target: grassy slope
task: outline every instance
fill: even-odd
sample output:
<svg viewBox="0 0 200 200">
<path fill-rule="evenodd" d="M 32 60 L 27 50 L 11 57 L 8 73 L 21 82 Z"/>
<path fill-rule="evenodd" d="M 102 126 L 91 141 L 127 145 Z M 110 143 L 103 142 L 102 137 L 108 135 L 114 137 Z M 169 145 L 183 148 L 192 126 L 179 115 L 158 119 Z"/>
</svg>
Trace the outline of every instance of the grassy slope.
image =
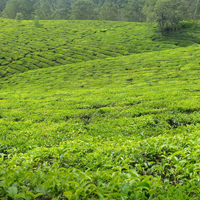
<svg viewBox="0 0 200 200">
<path fill-rule="evenodd" d="M 0 127 L 1 141 L 0 139 L 2 157 L 0 169 L 0 190 L 2 199 L 9 195 L 17 199 L 16 193 L 22 199 L 34 199 L 34 194 L 42 195 L 36 199 L 51 199 L 60 195 L 60 199 L 138 199 L 152 199 L 193 199 L 199 197 L 199 136 L 200 111 L 199 100 L 199 60 L 200 48 L 198 44 L 189 47 L 122 56 L 115 58 L 98 59 L 79 63 L 28 71 L 24 73 L 8 76 L 0 80 Z"/>
<path fill-rule="evenodd" d="M 8 76 L 12 74 L 40 68 L 46 68 L 50 66 L 61 66 L 59 65 L 88 61 L 88 60 L 103 59 L 109 57 L 115 57 L 123 55 L 129 55 L 133 53 L 139 53 L 151 51 L 157 51 L 165 49 L 171 49 L 183 46 L 191 45 L 200 42 L 199 33 L 199 29 L 190 28 L 189 31 L 181 30 L 177 33 L 173 33 L 165 37 L 161 36 L 155 32 L 155 28 L 150 28 L 144 23 L 111 22 L 91 21 L 81 22 L 83 21 L 42 21 L 41 23 L 42 27 L 37 29 L 32 21 L 23 21 L 19 24 L 14 20 L 1 19 L 0 24 L 0 77 Z M 185 23 L 185 26 L 190 26 L 190 23 Z"/>
</svg>

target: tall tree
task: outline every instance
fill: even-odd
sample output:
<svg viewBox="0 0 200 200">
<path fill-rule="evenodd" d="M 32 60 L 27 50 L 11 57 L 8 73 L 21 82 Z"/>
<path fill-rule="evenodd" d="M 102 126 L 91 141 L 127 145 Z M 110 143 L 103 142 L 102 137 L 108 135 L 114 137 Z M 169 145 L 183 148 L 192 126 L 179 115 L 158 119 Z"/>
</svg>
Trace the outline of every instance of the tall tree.
<svg viewBox="0 0 200 200">
<path fill-rule="evenodd" d="M 56 0 L 38 0 L 36 4 L 34 6 L 35 10 L 35 14 L 40 18 L 38 19 L 47 20 L 54 19 L 54 17 L 56 9 Z"/>
<path fill-rule="evenodd" d="M 147 0 L 145 4 L 144 11 L 147 16 L 148 21 L 158 22 L 157 23 L 157 24 L 163 35 L 164 34 L 170 30 L 174 30 L 178 28 L 180 21 L 184 19 L 184 15 L 186 10 L 185 6 L 182 0 L 175 0 L 177 1 L 171 0 Z"/>
<path fill-rule="evenodd" d="M 20 11 L 20 0 L 9 0 L 7 3 L 5 8 L 3 12 L 3 16 L 8 18 L 15 19 L 16 15 L 16 14 L 20 12 L 19 9 Z"/>
<path fill-rule="evenodd" d="M 33 19 L 33 17 L 35 9 L 34 8 L 34 4 L 38 1 L 36 0 L 20 0 L 20 9 L 19 7 L 20 11 L 18 11 L 22 13 L 24 19 Z"/>
<path fill-rule="evenodd" d="M 114 2 L 108 1 L 106 1 L 103 5 L 100 10 L 99 18 L 102 20 L 110 20 L 114 21 L 118 20 L 119 12 L 119 10 L 117 6 Z"/>
<path fill-rule="evenodd" d="M 21 13 L 23 15 L 24 19 L 31 19 L 32 15 L 34 11 L 33 5 L 36 3 L 36 0 L 9 0 L 7 3 L 5 8 L 3 12 L 3 16 L 9 18 L 13 19 L 15 18 L 17 13 Z"/>
<path fill-rule="evenodd" d="M 71 9 L 72 1 L 70 0 L 57 0 L 55 14 L 55 19 L 69 19 L 70 17 Z"/>
<path fill-rule="evenodd" d="M 6 3 L 9 1 L 7 0 L 0 0 L 0 13 L 5 9 L 6 5 Z"/>
<path fill-rule="evenodd" d="M 195 21 L 197 17 L 197 13 L 199 5 L 199 0 L 197 0 L 195 9 L 194 14 L 194 19 Z"/>
<path fill-rule="evenodd" d="M 145 3 L 145 0 L 129 0 L 125 5 L 125 10 L 124 8 L 125 13 L 125 17 L 127 21 L 136 22 L 140 22 L 145 21 L 146 18 L 143 12 L 142 11 L 143 8 Z"/>
<path fill-rule="evenodd" d="M 86 0 L 78 0 L 72 5 L 71 18 L 71 19 L 84 20 L 93 20 L 98 18 L 97 8 L 95 4 L 93 2 Z"/>
</svg>

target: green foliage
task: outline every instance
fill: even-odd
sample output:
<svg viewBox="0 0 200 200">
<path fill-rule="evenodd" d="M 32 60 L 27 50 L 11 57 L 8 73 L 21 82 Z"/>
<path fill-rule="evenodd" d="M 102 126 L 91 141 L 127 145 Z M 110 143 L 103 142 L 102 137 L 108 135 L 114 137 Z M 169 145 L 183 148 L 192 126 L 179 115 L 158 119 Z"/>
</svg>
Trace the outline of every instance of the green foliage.
<svg viewBox="0 0 200 200">
<path fill-rule="evenodd" d="M 96 7 L 94 3 L 90 1 L 86 0 L 77 0 L 72 6 L 71 15 L 70 19 L 85 20 L 91 20 L 98 19 L 98 16 L 96 11 Z"/>
<path fill-rule="evenodd" d="M 175 0 L 177 1 L 171 0 L 147 0 L 145 3 L 144 12 L 146 13 L 148 21 L 155 22 L 157 22 L 157 26 L 158 26 L 163 35 L 167 32 L 165 31 L 177 30 L 179 27 L 180 21 L 184 19 L 186 11 L 186 7 L 184 5 L 184 0 Z"/>
<path fill-rule="evenodd" d="M 22 13 L 17 13 L 16 15 L 16 19 L 18 22 L 19 23 L 23 20 L 23 16 Z"/>
<path fill-rule="evenodd" d="M 39 21 L 39 17 L 36 15 L 34 18 L 34 23 L 35 27 L 39 28 L 42 27 Z"/>
<path fill-rule="evenodd" d="M 129 0 L 124 10 L 125 18 L 126 20 L 132 22 L 130 21 L 135 21 L 142 22 L 146 20 L 146 18 L 142 11 L 143 8 L 145 4 L 145 1 L 143 0 Z"/>
<path fill-rule="evenodd" d="M 54 17 L 55 8 L 53 0 L 38 0 L 34 5 L 35 12 L 36 16 L 40 17 L 39 18 L 44 20 L 53 19 Z"/>
<path fill-rule="evenodd" d="M 55 14 L 55 18 L 58 19 L 68 19 L 70 18 L 71 8 L 72 1 L 68 0 L 57 0 L 57 2 Z"/>
<path fill-rule="evenodd" d="M 1 13 L 5 8 L 6 4 L 8 0 L 1 0 L 0 3 L 0 14 L 1 14 Z M 0 16 L 1 16 L 1 15 L 0 15 Z"/>
<path fill-rule="evenodd" d="M 33 6 L 35 2 L 34 0 L 8 0 L 6 3 L 5 9 L 3 11 L 3 17 L 14 19 L 15 19 L 16 16 L 18 12 L 22 14 L 24 19 L 31 19 L 33 11 L 34 11 Z M 2 0 L 4 1 L 6 0 Z"/>
<path fill-rule="evenodd" d="M 154 28 L 150 28 L 144 23 L 130 23 L 118 22 L 118 25 L 115 22 L 103 21 L 42 21 L 36 16 L 34 21 L 28 21 L 24 20 L 20 27 L 13 20 L 3 19 L 0 22 L 1 33 L 0 34 L 0 48 L 2 52 L 0 55 L 0 77 L 8 76 L 12 74 L 26 71 L 32 69 L 56 66 L 93 60 L 111 57 L 115 57 L 127 55 L 134 53 L 139 53 L 164 50 L 169 48 L 173 49 L 182 46 L 188 46 L 199 42 L 199 30 L 198 25 L 194 32 L 193 23 L 186 22 L 182 22 L 182 26 L 186 27 L 182 30 L 163 36 L 158 33 L 156 33 Z"/>
<path fill-rule="evenodd" d="M 18 191 L 17 187 L 9 187 L 7 191 L 8 195 L 9 196 L 13 199 L 17 199 L 16 198 Z"/>
<path fill-rule="evenodd" d="M 169 34 L 164 37 L 147 28 L 146 24 L 135 23 L 133 32 L 132 23 L 106 22 L 59 21 L 41 22 L 42 28 L 37 30 L 30 21 L 23 21 L 24 26 L 17 30 L 16 21 L 6 20 L 2 21 L 0 65 L 0 71 L 2 75 L 0 82 L 0 199 L 24 199 L 28 200 L 39 199 L 68 199 L 72 200 L 81 199 L 142 199 L 199 199 L 200 175 L 199 153 L 200 141 L 200 111 L 199 98 L 200 72 L 199 68 L 200 46 L 194 43 L 198 40 L 198 28 L 194 29 L 192 22 L 184 22 L 185 30 Z M 101 41 L 94 40 L 93 36 L 94 32 Z M 13 47 L 8 45 L 11 40 L 19 43 L 13 43 Z M 11 25 L 18 31 L 14 32 Z M 116 44 L 112 44 L 112 37 Z M 7 29 L 7 35 L 3 32 Z M 127 30 L 127 36 L 123 35 Z M 66 62 L 70 64 L 61 65 Z"/>
<path fill-rule="evenodd" d="M 115 1 L 111 0 L 1 0 L 0 5 L 0 17 L 15 19 L 16 13 L 22 13 L 25 20 L 33 20 L 35 14 L 42 20 L 48 20 L 52 19 L 59 20 L 64 19 L 85 20 L 95 20 L 97 19 L 104 20 L 144 22 L 147 19 L 151 19 L 159 21 L 161 28 L 168 26 L 168 28 L 173 29 L 177 27 L 177 21 L 172 20 L 172 18 L 176 20 L 180 17 L 181 19 L 188 20 L 197 20 L 199 17 L 200 5 L 198 0 L 191 1 L 181 0 L 174 1 L 170 0 L 119 0 Z M 146 10 L 146 14 L 143 13 L 142 10 Z M 184 16 L 182 12 L 183 9 L 184 7 Z"/>
<path fill-rule="evenodd" d="M 105 2 L 101 8 L 100 11 L 99 18 L 102 20 L 108 20 L 117 21 L 119 16 L 119 11 L 117 7 L 118 6 L 114 4 L 116 3 L 109 1 L 105 1 Z"/>
</svg>

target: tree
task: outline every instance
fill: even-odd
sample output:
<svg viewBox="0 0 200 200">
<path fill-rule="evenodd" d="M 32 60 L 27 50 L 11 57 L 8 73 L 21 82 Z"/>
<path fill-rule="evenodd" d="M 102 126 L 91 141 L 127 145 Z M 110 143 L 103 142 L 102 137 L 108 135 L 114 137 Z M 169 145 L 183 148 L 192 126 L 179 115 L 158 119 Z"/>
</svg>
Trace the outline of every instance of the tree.
<svg viewBox="0 0 200 200">
<path fill-rule="evenodd" d="M 196 20 L 198 8 L 199 4 L 199 0 L 197 0 L 195 9 L 194 14 L 194 20 Z"/>
<path fill-rule="evenodd" d="M 125 17 L 127 21 L 136 22 L 142 22 L 146 20 L 145 16 L 142 11 L 143 8 L 145 3 L 145 0 L 129 0 L 125 6 L 124 13 L 125 11 Z"/>
<path fill-rule="evenodd" d="M 190 1 L 186 1 L 184 2 L 187 9 L 187 16 L 186 14 L 184 19 L 187 20 L 197 20 L 199 16 L 199 14 L 198 14 L 200 10 L 199 0 L 194 0 Z"/>
<path fill-rule="evenodd" d="M 147 20 L 151 22 L 156 22 L 158 27 L 162 33 L 163 35 L 167 32 L 166 31 L 176 30 L 179 27 L 180 21 L 184 19 L 184 14 L 186 10 L 186 9 L 182 0 L 147 0 L 145 4 L 144 11 L 144 12 L 147 16 Z"/>
<path fill-rule="evenodd" d="M 93 20 L 98 18 L 98 14 L 96 9 L 97 9 L 96 5 L 92 2 L 85 0 L 78 0 L 72 5 L 71 18 L 71 19 L 82 20 Z"/>
<path fill-rule="evenodd" d="M 55 13 L 55 19 L 68 19 L 70 18 L 71 10 L 71 4 L 72 4 L 71 0 L 57 0 L 56 8 Z"/>
<path fill-rule="evenodd" d="M 6 5 L 6 4 L 8 0 L 0 0 L 0 13 L 5 9 Z"/>
<path fill-rule="evenodd" d="M 19 10 L 20 4 L 20 0 L 9 0 L 7 3 L 5 8 L 3 12 L 3 16 L 8 18 L 15 19 L 16 15 L 16 14 L 20 12 Z"/>
<path fill-rule="evenodd" d="M 23 16 L 22 13 L 17 13 L 16 15 L 16 19 L 18 22 L 19 23 L 23 20 Z"/>
<path fill-rule="evenodd" d="M 119 13 L 119 9 L 118 9 L 116 4 L 110 1 L 106 1 L 103 5 L 100 10 L 99 18 L 102 20 L 109 20 L 114 21 L 118 20 Z"/>
<path fill-rule="evenodd" d="M 23 16 L 23 18 L 27 20 L 32 19 L 33 19 L 35 9 L 34 11 L 34 4 L 38 1 L 36 0 L 20 0 L 20 5 L 19 10 L 20 8 L 19 12 L 21 12 Z"/>
<path fill-rule="evenodd" d="M 34 11 L 34 10 L 33 6 L 36 1 L 37 0 L 9 0 L 7 3 L 5 8 L 3 12 L 3 16 L 8 18 L 15 19 L 17 13 L 21 13 L 23 15 L 24 19 L 31 19 L 32 16 L 31 16 Z"/>
<path fill-rule="evenodd" d="M 35 10 L 35 14 L 39 17 L 39 19 L 43 20 L 47 20 L 54 19 L 54 17 L 56 9 L 56 1 L 54 0 L 38 0 L 36 4 L 34 6 Z"/>
</svg>

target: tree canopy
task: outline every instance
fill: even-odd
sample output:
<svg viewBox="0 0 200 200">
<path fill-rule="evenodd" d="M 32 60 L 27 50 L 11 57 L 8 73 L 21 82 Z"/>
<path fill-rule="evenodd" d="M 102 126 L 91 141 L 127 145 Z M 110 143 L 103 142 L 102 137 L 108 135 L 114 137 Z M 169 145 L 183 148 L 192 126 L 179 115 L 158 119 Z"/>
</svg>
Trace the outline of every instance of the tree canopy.
<svg viewBox="0 0 200 200">
<path fill-rule="evenodd" d="M 165 32 L 169 30 L 173 30 L 177 29 L 181 20 L 183 20 L 187 9 L 186 10 L 186 5 L 185 5 L 183 0 L 175 0 L 177 1 L 171 0 L 147 0 L 144 8 L 144 12 L 146 15 L 148 20 L 152 22 L 157 22 L 157 24 L 163 35 Z"/>
<path fill-rule="evenodd" d="M 145 21 L 157 23 L 159 30 L 164 34 L 169 30 L 174 30 L 178 28 L 181 20 L 195 19 L 196 21 L 199 17 L 200 9 L 199 0 L 193 0 L 189 1 L 185 0 L 118 0 L 0 0 L 0 17 L 15 19 L 18 12 L 23 15 L 23 19 L 34 19 L 35 15 L 41 20 L 58 19 L 91 20 L 113 20 L 135 22 L 141 22 Z"/>
</svg>

